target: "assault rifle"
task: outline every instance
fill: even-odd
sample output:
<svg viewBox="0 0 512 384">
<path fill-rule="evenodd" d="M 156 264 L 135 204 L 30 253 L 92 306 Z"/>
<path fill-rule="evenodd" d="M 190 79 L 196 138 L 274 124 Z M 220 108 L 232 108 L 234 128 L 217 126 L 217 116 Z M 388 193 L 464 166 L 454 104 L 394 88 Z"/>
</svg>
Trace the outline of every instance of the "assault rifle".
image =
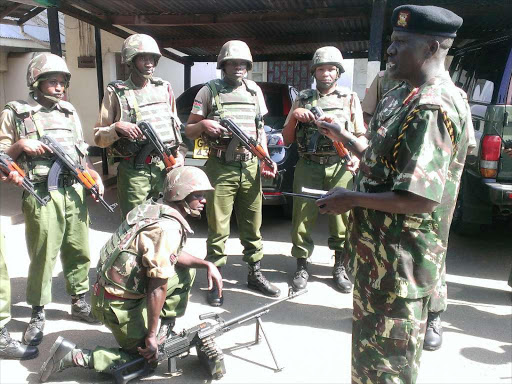
<svg viewBox="0 0 512 384">
<path fill-rule="evenodd" d="M 33 183 L 29 180 L 24 171 L 13 161 L 11 157 L 6 154 L 2 153 L 0 155 L 0 169 L 2 173 L 7 177 L 11 171 L 17 171 L 23 178 L 22 184 L 22 188 L 32 195 L 41 205 L 46 206 L 51 197 L 48 195 L 42 198 L 35 192 Z"/>
<path fill-rule="evenodd" d="M 149 122 L 145 121 L 141 121 L 137 123 L 137 125 L 144 135 L 150 142 L 144 145 L 135 158 L 135 167 L 143 167 L 148 156 L 154 151 L 156 151 L 158 155 L 163 161 L 167 170 L 168 170 L 177 163 L 174 154 L 179 145 L 174 147 L 170 147 L 164 144 L 158 134 Z"/>
<path fill-rule="evenodd" d="M 348 161 L 351 161 L 351 157 L 349 152 L 345 147 L 342 142 L 334 141 L 333 142 L 334 146 L 340 158 L 344 159 Z M 324 115 L 324 113 L 321 107 L 316 106 L 311 108 L 311 111 L 315 117 L 315 119 L 318 119 Z M 323 122 L 323 125 L 328 129 L 339 131 L 334 124 L 330 124 L 326 122 Z"/>
<path fill-rule="evenodd" d="M 295 292 L 290 291 L 289 296 L 275 301 L 227 321 L 223 319 L 216 313 L 208 313 L 199 316 L 200 320 L 213 319 L 215 322 L 204 322 L 191 328 L 182 331 L 181 333 L 173 335 L 160 344 L 158 350 L 158 362 L 169 359 L 169 368 L 171 360 L 181 356 L 185 357 L 189 355 L 191 349 L 195 347 L 200 361 L 214 380 L 220 379 L 226 373 L 222 350 L 216 346 L 215 338 L 231 330 L 235 327 L 254 319 L 257 321 L 257 341 L 260 328 L 266 340 L 260 317 L 268 313 L 271 307 L 284 301 L 292 299 L 302 294 L 307 292 L 307 289 Z M 134 379 L 149 373 L 149 365 L 143 357 L 139 357 L 116 368 L 113 372 L 114 380 L 116 384 L 125 384 Z M 274 355 L 267 339 L 267 344 L 275 360 Z"/>
<path fill-rule="evenodd" d="M 263 161 L 271 168 L 273 168 L 273 162 L 260 144 L 253 138 L 249 136 L 244 132 L 241 129 L 232 119 L 228 118 L 224 118 L 220 120 L 220 124 L 235 136 L 239 140 L 241 144 L 245 147 L 255 156 L 259 159 Z"/>
<path fill-rule="evenodd" d="M 48 175 L 48 191 L 50 191 L 58 189 L 58 180 L 63 168 L 70 172 L 85 188 L 93 193 L 96 199 L 100 201 L 109 212 L 113 213 L 117 203 L 110 205 L 106 202 L 100 194 L 96 183 L 90 174 L 79 162 L 75 162 L 64 150 L 60 144 L 52 137 L 47 135 L 40 137 L 40 141 L 47 145 L 52 151 L 56 158 L 52 166 Z"/>
</svg>

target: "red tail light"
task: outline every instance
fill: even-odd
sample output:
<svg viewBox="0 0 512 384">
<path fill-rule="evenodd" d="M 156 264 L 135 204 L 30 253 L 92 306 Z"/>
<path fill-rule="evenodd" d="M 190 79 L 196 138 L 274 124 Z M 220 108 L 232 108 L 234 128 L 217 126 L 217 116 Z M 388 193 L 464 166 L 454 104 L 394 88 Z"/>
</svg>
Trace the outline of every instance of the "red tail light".
<svg viewBox="0 0 512 384">
<path fill-rule="evenodd" d="M 284 146 L 284 142 L 282 138 L 279 138 L 276 144 L 276 145 L 283 146 Z"/>
<path fill-rule="evenodd" d="M 498 166 L 498 162 L 500 157 L 501 151 L 501 143 L 502 141 L 500 137 L 496 135 L 485 135 L 482 141 L 482 146 L 480 160 L 480 169 L 481 175 L 485 178 L 495 178 L 497 174 Z"/>
</svg>

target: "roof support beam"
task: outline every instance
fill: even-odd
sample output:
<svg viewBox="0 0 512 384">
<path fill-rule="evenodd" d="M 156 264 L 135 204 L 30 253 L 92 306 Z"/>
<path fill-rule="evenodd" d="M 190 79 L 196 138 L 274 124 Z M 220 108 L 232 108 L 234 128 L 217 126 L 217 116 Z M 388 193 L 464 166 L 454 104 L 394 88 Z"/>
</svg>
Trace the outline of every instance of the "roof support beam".
<svg viewBox="0 0 512 384">
<path fill-rule="evenodd" d="M 34 17 L 46 9 L 43 7 L 37 7 L 28 12 L 22 17 L 18 19 L 17 24 L 18 25 L 22 25 L 26 22 Z"/>
<path fill-rule="evenodd" d="M 305 35 L 295 35 L 264 37 L 253 37 L 231 36 L 201 39 L 201 38 L 178 39 L 172 40 L 164 40 L 160 43 L 166 47 L 171 47 L 177 49 L 195 47 L 203 47 L 208 48 L 218 46 L 222 46 L 227 40 L 237 39 L 242 40 L 247 43 L 250 47 L 283 45 L 296 44 L 321 43 L 325 43 L 329 42 L 334 43 L 344 41 L 366 41 L 368 37 L 366 33 L 358 32 L 350 33 L 325 34 Z"/>
<path fill-rule="evenodd" d="M 48 23 L 49 37 L 50 43 L 51 53 L 55 54 L 62 57 L 62 49 L 60 35 L 59 18 L 58 13 L 58 9 L 52 7 L 47 9 Z"/>
<path fill-rule="evenodd" d="M 123 38 L 126 38 L 132 34 L 114 26 L 108 22 L 89 13 L 81 10 L 66 3 L 62 3 L 58 10 L 67 15 L 86 22 L 94 26 L 96 26 L 108 32 Z M 166 50 L 162 50 L 162 55 L 170 59 L 180 63 L 185 64 L 193 65 L 193 62 L 188 61 L 187 59 Z"/>
<path fill-rule="evenodd" d="M 17 3 L 13 3 L 13 4 L 0 11 L 0 20 L 7 16 L 14 11 L 23 5 L 24 4 Z"/>
<path fill-rule="evenodd" d="M 259 54 L 253 55 L 253 62 L 283 61 L 294 61 L 311 60 L 314 52 L 309 53 L 275 54 Z M 185 56 L 195 62 L 217 62 L 217 55 L 206 55 L 204 56 Z M 365 51 L 357 52 L 343 52 L 343 59 L 362 58 L 367 58 L 367 52 Z"/>
<path fill-rule="evenodd" d="M 366 7 L 330 7 L 328 8 L 323 8 L 303 9 L 295 11 L 253 12 L 247 12 L 227 14 L 195 14 L 151 15 L 114 15 L 109 17 L 109 21 L 113 24 L 128 26 L 138 25 L 139 26 L 193 26 L 223 24 L 238 24 L 252 22 L 260 22 L 299 21 L 315 19 L 350 19 L 364 17 L 368 16 Z"/>
</svg>

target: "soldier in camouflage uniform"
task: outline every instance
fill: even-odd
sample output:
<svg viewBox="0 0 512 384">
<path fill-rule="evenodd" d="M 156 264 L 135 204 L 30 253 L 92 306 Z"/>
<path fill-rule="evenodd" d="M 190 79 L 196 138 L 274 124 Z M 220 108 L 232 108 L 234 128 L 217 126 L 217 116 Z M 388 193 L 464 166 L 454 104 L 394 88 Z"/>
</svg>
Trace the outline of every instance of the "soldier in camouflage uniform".
<svg viewBox="0 0 512 384">
<path fill-rule="evenodd" d="M 34 346 L 30 346 L 24 345 L 18 341 L 11 338 L 9 332 L 6 327 L 11 318 L 11 298 L 10 281 L 5 259 L 4 235 L 0 233 L 0 360 L 5 359 L 13 359 L 26 360 L 38 357 L 38 348 Z M 21 186 L 23 179 L 16 171 L 11 171 L 7 177 L 0 173 L 0 181 L 8 181 Z"/>
<path fill-rule="evenodd" d="M 93 312 L 111 331 L 121 348 L 96 347 L 93 351 L 76 347 L 71 341 L 58 337 L 40 371 L 41 382 L 47 381 L 50 375 L 70 367 L 92 368 L 99 372 L 107 372 L 142 355 L 150 362 L 157 359 L 157 346 L 170 336 L 176 317 L 184 315 L 188 303 L 189 293 L 195 277 L 195 268 L 206 268 L 210 289 L 214 284 L 222 295 L 222 279 L 217 268 L 211 263 L 195 257 L 183 251 L 188 233 L 192 232 L 185 216 L 200 217 L 205 202 L 204 193 L 213 188 L 204 172 L 195 167 L 180 167 L 169 172 L 166 177 L 163 198 L 157 201 L 151 199 L 130 211 L 125 220 L 100 251 L 100 258 L 97 268 L 97 279 L 92 300 Z"/>
<path fill-rule="evenodd" d="M 356 192 L 338 188 L 330 191 L 326 197 L 317 201 L 322 213 L 340 213 L 351 210 L 347 250 L 350 256 L 350 268 L 355 276 L 353 307 L 352 348 L 352 379 L 353 383 L 416 382 L 425 332 L 429 300 L 439 281 L 444 266 L 450 225 L 472 129 L 470 111 L 465 93 L 454 85 L 444 67 L 444 60 L 458 29 L 462 23 L 462 19 L 450 11 L 439 7 L 404 5 L 395 9 L 392 16 L 393 34 L 388 52 L 391 65 L 388 70 L 393 78 L 407 81 L 414 89 L 401 103 L 394 102 L 395 107 L 384 108 L 385 97 L 379 105 L 368 131 L 369 144 L 362 143 L 350 133 L 341 129 L 337 132 L 322 128 L 330 137 L 344 142 L 354 153 L 362 158 L 356 181 Z"/>
<path fill-rule="evenodd" d="M 265 278 L 261 271 L 260 261 L 263 257 L 262 243 L 260 229 L 262 218 L 262 198 L 260 173 L 265 177 L 275 177 L 277 166 L 274 162 L 272 169 L 263 162 L 260 166 L 258 159 L 231 137 L 218 122 L 220 118 L 229 117 L 247 134 L 254 138 L 268 154 L 262 117 L 267 111 L 261 89 L 252 81 L 245 79 L 247 70 L 251 70 L 253 62 L 249 47 L 242 41 L 233 40 L 224 44 L 218 56 L 217 68 L 222 70 L 223 78 L 210 81 L 197 93 L 185 131 L 188 138 L 195 139 L 202 137 L 209 147 L 209 158 L 206 164 L 206 171 L 215 189 L 207 197 L 209 203 L 206 208 L 208 223 L 207 258 L 220 268 L 228 262 L 224 244 L 229 237 L 231 214 L 235 211 L 243 249 L 243 260 L 249 264 L 248 286 L 270 296 L 278 296 L 281 292 Z M 211 306 L 222 306 L 223 300 L 214 289 L 208 292 L 207 301 Z"/>
<path fill-rule="evenodd" d="M 352 176 L 348 161 L 339 155 L 331 139 L 321 135 L 315 124 L 315 117 L 311 111 L 311 107 L 320 107 L 325 113 L 336 117 L 338 121 L 357 137 L 364 135 L 365 129 L 359 100 L 356 93 L 337 85 L 337 80 L 344 71 L 342 54 L 336 47 L 328 46 L 317 49 L 313 57 L 311 73 L 316 81 L 316 89 L 307 89 L 300 92 L 289 113 L 283 129 L 283 137 L 286 145 L 297 142 L 300 158 L 295 168 L 293 189 L 295 193 L 300 193 L 303 187 L 328 190 L 338 186 L 351 189 L 352 183 Z M 311 236 L 318 214 L 318 209 L 313 200 L 295 197 L 293 204 L 292 227 L 292 254 L 297 260 L 297 268 L 291 286 L 296 290 L 305 289 L 309 276 L 307 270 L 307 261 L 314 248 L 314 243 Z M 335 260 L 333 274 L 335 285 L 341 292 L 349 293 L 352 286 L 343 266 L 345 233 L 348 214 L 329 216 L 329 233 L 328 246 L 334 253 Z"/>
<path fill-rule="evenodd" d="M 397 104 L 401 104 L 405 98 L 409 95 L 412 89 L 407 82 L 391 79 L 387 71 L 383 71 L 377 76 L 368 90 L 362 104 L 362 107 L 365 119 L 369 123 L 375 112 L 378 102 L 384 97 L 387 99 L 383 101 L 380 111 L 391 111 Z M 423 348 L 426 350 L 434 351 L 440 348 L 442 344 L 442 334 L 441 313 L 445 311 L 447 307 L 446 266 L 441 271 L 441 277 L 436 288 L 430 297 L 429 304 L 427 327 Z M 468 150 L 476 145 L 473 139 L 468 145 Z M 380 116 L 378 120 L 382 121 L 384 117 Z"/>
<path fill-rule="evenodd" d="M 153 73 L 161 56 L 157 43 L 152 37 L 142 34 L 134 34 L 124 41 L 121 54 L 122 62 L 128 65 L 131 70 L 129 79 L 125 81 L 115 81 L 108 84 L 94 132 L 95 143 L 100 147 L 107 148 L 111 160 L 119 161 L 117 181 L 118 198 L 123 219 L 130 210 L 142 203 L 149 197 L 157 197 L 163 187 L 166 171 L 163 161 L 154 154 L 147 157 L 142 164 L 135 163 L 137 154 L 147 142 L 136 124 L 140 121 L 144 120 L 150 123 L 165 144 L 176 147 L 180 144 L 180 149 L 175 155 L 177 162 L 172 168 L 183 166 L 187 147 L 182 144 L 180 129 L 181 123 L 176 113 L 175 99 L 170 83 L 154 76 Z"/>
<path fill-rule="evenodd" d="M 52 200 L 45 206 L 41 206 L 32 195 L 24 192 L 22 207 L 26 225 L 25 230 L 30 262 L 27 283 L 27 303 L 32 306 L 32 317 L 22 339 L 25 344 L 37 345 L 42 341 L 45 319 L 44 306 L 52 301 L 51 293 L 52 273 L 59 251 L 66 284 L 66 292 L 72 296 L 71 314 L 74 319 L 89 322 L 97 322 L 90 314 L 90 307 L 85 300 L 85 294 L 89 289 L 88 273 L 90 261 L 88 235 L 89 218 L 85 198 L 85 190 L 69 172 L 63 171 L 58 181 L 58 189 L 48 192 L 47 176 L 54 159 L 49 148 L 38 139 L 44 135 L 52 136 L 60 143 L 71 158 L 82 163 L 97 183 L 100 194 L 103 194 L 103 183 L 87 156 L 87 145 L 84 141 L 80 120 L 74 107 L 64 100 L 64 93 L 69 84 L 71 75 L 62 57 L 48 53 L 43 53 L 34 57 L 29 64 L 27 74 L 27 84 L 31 90 L 27 101 L 14 101 L 7 104 L 0 116 L 0 147 L 23 168 L 40 196 L 50 193 Z"/>
</svg>

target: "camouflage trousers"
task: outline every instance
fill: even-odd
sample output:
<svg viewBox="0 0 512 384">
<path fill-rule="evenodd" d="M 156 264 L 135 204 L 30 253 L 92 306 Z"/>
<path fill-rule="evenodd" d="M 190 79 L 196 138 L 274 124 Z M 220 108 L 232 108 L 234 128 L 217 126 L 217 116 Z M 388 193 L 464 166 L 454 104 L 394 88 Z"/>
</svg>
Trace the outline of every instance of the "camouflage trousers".
<svg viewBox="0 0 512 384">
<path fill-rule="evenodd" d="M 25 234 L 30 263 L 28 271 L 26 300 L 29 305 L 36 306 L 44 306 L 52 301 L 51 287 L 53 270 L 59 253 L 66 284 L 66 290 L 69 295 L 78 295 L 89 291 L 89 281 L 88 276 L 90 261 L 88 233 L 89 227 L 89 218 L 85 198 L 85 192 L 82 186 L 77 183 L 71 186 L 57 189 L 51 192 L 51 199 L 46 206 L 41 206 L 34 197 L 25 192 L 22 207 L 26 225 Z M 35 186 L 36 192 L 43 197 L 47 192 L 46 183 L 40 183 Z"/>
<path fill-rule="evenodd" d="M 205 171 L 214 189 L 206 194 L 206 210 L 208 225 L 207 252 L 207 260 L 219 267 L 225 265 L 227 261 L 227 256 L 225 252 L 225 244 L 230 234 L 230 221 L 233 210 L 236 216 L 240 240 L 244 248 L 243 253 L 243 261 L 248 262 L 256 262 L 263 258 L 263 248 L 260 230 L 262 219 L 262 202 L 261 181 L 258 160 L 254 158 L 246 162 L 238 161 L 227 162 L 215 157 L 210 157 L 206 164 Z"/>
<path fill-rule="evenodd" d="M 4 257 L 5 257 L 4 237 L 3 234 L 0 234 L 0 329 L 4 327 L 9 322 L 11 318 L 11 314 L 10 310 L 11 306 L 11 296 L 10 281 L 7 268 Z"/>
<path fill-rule="evenodd" d="M 91 299 L 92 311 L 95 317 L 105 325 L 112 333 L 121 348 L 109 348 L 98 346 L 92 351 L 92 365 L 97 372 L 108 372 L 118 366 L 139 357 L 137 347 L 145 347 L 145 339 L 148 329 L 146 298 L 138 299 L 114 300 L 104 299 L 104 287 L 97 286 Z M 160 316 L 162 318 L 179 317 L 184 315 L 188 303 L 190 290 L 195 278 L 196 270 L 192 268 L 183 268 L 177 267 L 175 275 L 168 280 L 167 287 L 167 295 Z"/>
<path fill-rule="evenodd" d="M 151 197 L 158 197 L 160 193 L 163 193 L 163 185 L 166 175 L 165 167 L 162 161 L 155 164 L 145 164 L 142 169 L 135 169 L 133 157 L 128 159 L 122 159 L 119 163 L 117 173 L 117 190 L 122 220 L 124 220 L 126 216 L 132 209 L 141 204 Z"/>
<path fill-rule="evenodd" d="M 317 189 L 329 190 L 338 186 L 351 189 L 352 185 L 352 174 L 345 168 L 344 163 L 340 162 L 332 165 L 324 165 L 302 158 L 298 162 L 295 169 L 293 191 L 296 193 L 302 193 L 302 187 Z M 293 205 L 292 224 L 292 228 L 291 235 L 293 244 L 291 254 L 297 258 L 307 258 L 312 254 L 314 247 L 314 243 L 311 234 L 316 223 L 319 212 L 314 200 L 294 197 Z M 330 249 L 339 252 L 343 251 L 345 239 L 346 226 L 348 222 L 348 212 L 340 215 L 328 215 L 328 222 L 329 232 L 328 245 Z"/>
<path fill-rule="evenodd" d="M 352 354 L 352 383 L 363 384 L 386 383 L 415 383 L 417 378 L 425 333 L 429 298 L 409 299 L 402 298 L 393 293 L 376 290 L 368 286 L 361 286 L 356 275 L 353 297 Z"/>
<path fill-rule="evenodd" d="M 433 293 L 430 296 L 428 312 L 431 313 L 435 313 L 444 312 L 447 307 L 447 296 L 446 273 L 446 263 L 441 272 L 439 281 L 438 282 Z"/>
</svg>

